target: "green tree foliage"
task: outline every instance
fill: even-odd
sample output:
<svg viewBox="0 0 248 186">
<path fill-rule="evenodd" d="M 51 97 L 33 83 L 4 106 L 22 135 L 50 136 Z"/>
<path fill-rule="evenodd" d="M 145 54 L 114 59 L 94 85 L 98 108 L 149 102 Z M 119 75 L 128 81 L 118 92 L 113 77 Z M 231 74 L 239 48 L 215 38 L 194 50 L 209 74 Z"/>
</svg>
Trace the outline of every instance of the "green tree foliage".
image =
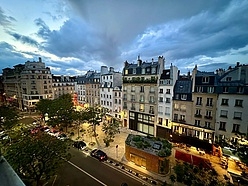
<svg viewBox="0 0 248 186">
<path fill-rule="evenodd" d="M 65 162 L 64 159 L 69 159 L 70 155 L 67 151 L 68 149 L 68 144 L 63 141 L 58 140 L 55 138 L 43 133 L 39 133 L 35 135 L 28 135 L 20 136 L 20 140 L 18 142 L 14 143 L 8 147 L 5 153 L 5 157 L 14 169 L 24 182 L 28 185 L 42 185 L 42 180 L 47 180 L 56 173 L 56 172 L 63 164 Z"/>
<path fill-rule="evenodd" d="M 102 129 L 103 133 L 104 131 L 105 136 L 103 140 L 107 148 L 109 146 L 112 141 L 113 143 L 116 134 L 119 133 L 120 133 L 119 126 L 120 122 L 117 119 L 113 118 L 110 123 L 106 122 L 103 122 Z"/>
<path fill-rule="evenodd" d="M 193 186 L 195 185 L 200 186 L 222 186 L 226 185 L 226 184 L 218 180 L 218 176 L 217 172 L 213 169 L 205 169 L 201 167 L 195 166 L 191 164 L 185 162 L 183 163 L 179 163 L 173 168 L 176 175 L 176 181 L 179 182 L 186 184 L 184 185 Z"/>
<path fill-rule="evenodd" d="M 75 111 L 72 99 L 72 96 L 69 94 L 65 94 L 54 100 L 42 100 L 37 103 L 37 110 L 41 112 L 44 116 L 47 112 L 49 120 L 48 119 L 47 123 L 52 126 L 61 125 L 61 126 L 66 128 L 72 124 L 75 115 Z"/>
<path fill-rule="evenodd" d="M 14 108 L 6 106 L 0 106 L 0 128 L 7 130 L 10 129 L 17 124 L 18 120 L 18 112 Z"/>
</svg>

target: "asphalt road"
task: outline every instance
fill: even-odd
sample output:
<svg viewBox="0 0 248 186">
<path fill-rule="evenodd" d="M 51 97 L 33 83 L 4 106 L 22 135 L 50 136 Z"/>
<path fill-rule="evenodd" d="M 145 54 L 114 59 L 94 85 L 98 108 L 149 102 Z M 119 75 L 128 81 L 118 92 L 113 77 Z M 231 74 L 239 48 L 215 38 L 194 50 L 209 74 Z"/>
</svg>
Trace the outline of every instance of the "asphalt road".
<svg viewBox="0 0 248 186">
<path fill-rule="evenodd" d="M 70 151 L 72 155 L 72 157 L 69 162 L 66 163 L 60 171 L 58 175 L 56 175 L 51 183 L 45 184 L 48 186 L 101 186 L 120 186 L 124 182 L 128 184 L 128 186 L 137 186 L 142 185 L 142 183 L 117 169 L 110 167 L 108 164 L 86 155 L 82 152 L 76 149 L 72 148 Z"/>
</svg>

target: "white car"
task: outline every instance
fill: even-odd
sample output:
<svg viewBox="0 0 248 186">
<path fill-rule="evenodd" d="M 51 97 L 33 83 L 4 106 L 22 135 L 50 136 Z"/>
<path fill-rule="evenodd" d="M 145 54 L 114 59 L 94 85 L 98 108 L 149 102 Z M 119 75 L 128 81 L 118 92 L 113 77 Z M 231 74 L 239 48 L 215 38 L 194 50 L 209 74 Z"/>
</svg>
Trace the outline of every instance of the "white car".
<svg viewBox="0 0 248 186">
<path fill-rule="evenodd" d="M 59 134 L 57 137 L 58 139 L 63 141 L 67 139 L 69 139 L 69 138 L 66 134 L 62 133 L 63 134 Z"/>
</svg>

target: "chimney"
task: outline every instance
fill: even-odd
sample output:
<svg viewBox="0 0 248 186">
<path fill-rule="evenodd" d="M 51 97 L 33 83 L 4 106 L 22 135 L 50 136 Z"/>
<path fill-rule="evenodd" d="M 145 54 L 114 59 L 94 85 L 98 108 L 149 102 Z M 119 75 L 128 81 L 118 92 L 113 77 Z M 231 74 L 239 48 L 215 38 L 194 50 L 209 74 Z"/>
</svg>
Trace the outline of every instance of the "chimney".
<svg viewBox="0 0 248 186">
<path fill-rule="evenodd" d="M 239 67 L 240 66 L 240 62 L 236 62 L 236 67 Z"/>
<path fill-rule="evenodd" d="M 40 56 L 39 58 L 39 62 L 42 62 L 42 58 Z"/>
</svg>

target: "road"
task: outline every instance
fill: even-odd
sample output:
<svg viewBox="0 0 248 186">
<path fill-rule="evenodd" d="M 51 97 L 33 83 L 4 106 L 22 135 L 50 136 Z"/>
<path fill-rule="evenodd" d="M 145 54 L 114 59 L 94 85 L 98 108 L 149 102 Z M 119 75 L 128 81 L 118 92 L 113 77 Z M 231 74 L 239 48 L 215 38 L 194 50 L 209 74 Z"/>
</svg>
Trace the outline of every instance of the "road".
<svg viewBox="0 0 248 186">
<path fill-rule="evenodd" d="M 128 186 L 138 186 L 143 184 L 125 173 L 119 171 L 122 171 L 111 167 L 106 163 L 101 162 L 91 157 L 76 149 L 71 149 L 70 152 L 73 155 L 69 162 L 66 163 L 60 171 L 58 175 L 55 176 L 52 182 L 47 184 L 47 186 L 101 186 L 120 186 L 124 182 L 128 184 Z"/>
</svg>

